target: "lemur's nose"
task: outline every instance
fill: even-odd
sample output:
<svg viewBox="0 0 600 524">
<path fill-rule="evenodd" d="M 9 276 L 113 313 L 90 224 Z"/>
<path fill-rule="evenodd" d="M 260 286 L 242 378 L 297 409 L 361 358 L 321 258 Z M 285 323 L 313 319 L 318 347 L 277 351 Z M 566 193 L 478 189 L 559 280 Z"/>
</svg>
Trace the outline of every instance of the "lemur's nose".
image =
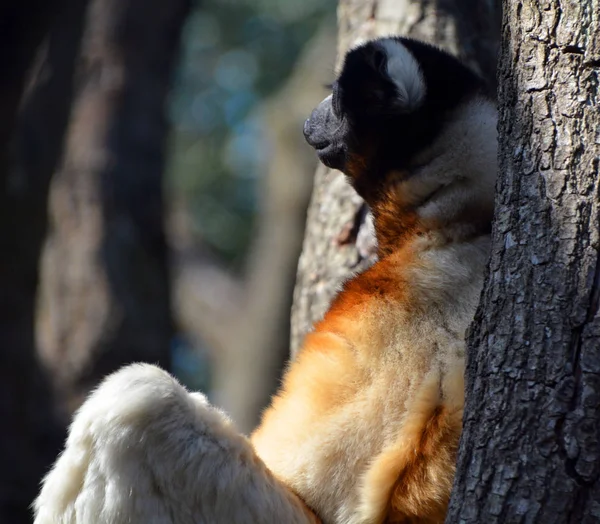
<svg viewBox="0 0 600 524">
<path fill-rule="evenodd" d="M 318 122 L 314 121 L 319 119 L 315 118 L 315 117 L 315 110 L 311 113 L 310 117 L 306 119 L 303 129 L 304 136 L 309 145 L 316 147 L 322 140 L 320 137 L 321 133 L 318 132 Z"/>
<path fill-rule="evenodd" d="M 326 134 L 326 129 L 324 129 L 322 112 L 319 112 L 319 106 L 311 114 L 309 118 L 305 121 L 303 129 L 304 135 L 306 140 L 309 145 L 318 150 L 325 148 L 330 145 L 330 141 Z"/>
<path fill-rule="evenodd" d="M 303 128 L 303 133 L 306 140 L 308 141 L 311 130 L 311 121 L 310 117 L 305 120 Z"/>
</svg>

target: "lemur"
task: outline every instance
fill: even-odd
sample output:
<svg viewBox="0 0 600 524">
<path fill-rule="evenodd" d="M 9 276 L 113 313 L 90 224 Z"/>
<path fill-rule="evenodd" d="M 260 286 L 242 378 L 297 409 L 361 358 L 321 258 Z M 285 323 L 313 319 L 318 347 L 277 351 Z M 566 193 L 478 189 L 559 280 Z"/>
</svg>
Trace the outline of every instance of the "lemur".
<svg viewBox="0 0 600 524">
<path fill-rule="evenodd" d="M 114 373 L 87 399 L 74 418 L 64 452 L 45 479 L 35 506 L 37 524 L 322 523 L 326 524 L 443 523 L 451 489 L 463 410 L 464 336 L 478 302 L 489 248 L 496 169 L 496 107 L 479 77 L 451 55 L 429 45 L 403 37 L 387 37 L 368 42 L 348 52 L 332 91 L 307 120 L 303 132 L 325 165 L 342 171 L 373 211 L 379 259 L 371 268 L 347 281 L 284 374 L 282 385 L 250 439 L 239 434 L 228 419 L 199 393 L 188 393 L 173 377 L 153 366 L 136 364 Z"/>
</svg>

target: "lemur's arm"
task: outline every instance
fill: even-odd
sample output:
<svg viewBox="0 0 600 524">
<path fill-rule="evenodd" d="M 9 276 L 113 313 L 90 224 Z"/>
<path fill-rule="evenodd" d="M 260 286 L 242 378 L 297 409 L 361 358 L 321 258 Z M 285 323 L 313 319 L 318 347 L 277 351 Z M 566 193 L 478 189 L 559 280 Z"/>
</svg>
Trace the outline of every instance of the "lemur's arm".
<svg viewBox="0 0 600 524">
<path fill-rule="evenodd" d="M 110 376 L 82 405 L 71 426 L 66 448 L 46 478 L 35 506 L 36 513 L 35 524 L 239 524 L 270 523 L 312 524 L 320 522 L 297 496 L 276 480 L 257 456 L 245 437 L 238 433 L 224 414 L 209 405 L 204 396 L 187 392 L 177 381 L 164 371 L 149 365 L 131 365 Z"/>
</svg>

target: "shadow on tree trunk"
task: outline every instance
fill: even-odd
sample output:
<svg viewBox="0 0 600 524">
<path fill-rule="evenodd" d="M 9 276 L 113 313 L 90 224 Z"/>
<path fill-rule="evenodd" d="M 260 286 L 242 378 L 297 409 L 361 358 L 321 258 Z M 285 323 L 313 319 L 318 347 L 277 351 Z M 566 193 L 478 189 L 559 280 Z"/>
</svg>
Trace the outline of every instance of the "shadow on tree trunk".
<svg viewBox="0 0 600 524">
<path fill-rule="evenodd" d="M 63 136 L 67 125 L 72 94 L 74 65 L 79 46 L 85 1 L 62 2 L 62 9 L 54 2 L 24 2 L 18 7 L 9 8 L 12 16 L 1 17 L 0 44 L 4 77 L 0 94 L 0 146 L 2 150 L 0 162 L 1 187 L 0 196 L 0 241 L 3 255 L 0 262 L 0 347 L 0 419 L 3 423 L 0 435 L 0 521 L 15 524 L 31 522 L 30 505 L 37 491 L 40 479 L 54 458 L 62 442 L 64 426 L 57 416 L 49 380 L 39 361 L 34 340 L 35 301 L 38 284 L 38 263 L 47 224 L 47 199 L 49 183 L 61 153 Z M 51 26 L 51 31 L 32 69 L 35 53 Z"/>
</svg>

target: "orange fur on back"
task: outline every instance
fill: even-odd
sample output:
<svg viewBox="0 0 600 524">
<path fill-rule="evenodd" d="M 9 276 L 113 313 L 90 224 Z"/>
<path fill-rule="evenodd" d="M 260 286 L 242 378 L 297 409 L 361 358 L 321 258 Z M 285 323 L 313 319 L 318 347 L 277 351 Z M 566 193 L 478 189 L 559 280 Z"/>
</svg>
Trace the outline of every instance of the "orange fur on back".
<svg viewBox="0 0 600 524">
<path fill-rule="evenodd" d="M 432 249 L 444 250 L 444 246 L 436 246 L 436 232 L 430 232 L 427 237 L 415 234 L 367 271 L 346 283 L 324 318 L 306 338 L 304 346 L 285 375 L 282 387 L 252 438 L 256 451 L 278 478 L 290 486 L 326 523 L 443 522 L 453 477 L 455 454 L 461 429 L 462 406 L 463 332 L 437 326 L 434 301 L 446 300 L 445 289 L 433 290 L 433 297 L 420 295 L 423 279 L 453 287 L 453 268 L 436 267 L 422 254 Z M 473 307 L 480 288 L 477 282 L 468 293 Z M 458 321 L 466 327 L 471 310 Z M 456 297 L 457 301 L 465 300 L 461 290 Z M 443 343 L 446 353 L 438 351 Z"/>
</svg>

